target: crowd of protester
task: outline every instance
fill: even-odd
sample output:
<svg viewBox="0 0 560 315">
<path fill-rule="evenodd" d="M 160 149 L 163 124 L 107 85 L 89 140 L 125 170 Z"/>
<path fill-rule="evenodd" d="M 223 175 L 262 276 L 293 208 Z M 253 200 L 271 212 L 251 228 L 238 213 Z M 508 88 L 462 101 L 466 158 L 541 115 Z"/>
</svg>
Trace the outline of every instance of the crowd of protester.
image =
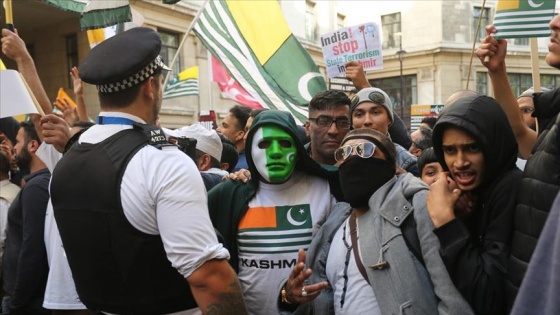
<svg viewBox="0 0 560 315">
<path fill-rule="evenodd" d="M 476 53 L 491 78 L 494 98 L 465 90 L 451 94 L 438 118 L 426 118 L 417 130 L 408 131 L 386 92 L 370 85 L 359 62 L 346 63 L 346 76 L 356 88 L 349 93 L 329 89 L 315 95 L 309 103 L 308 120 L 300 127 L 290 113 L 273 109 L 252 110 L 238 105 L 233 106 L 215 131 L 197 124 L 171 130 L 158 125 L 166 67 L 160 56 L 162 41 L 153 29 L 139 27 L 120 33 L 96 46 L 71 73 L 77 107 L 68 104 L 55 114 L 27 48 L 16 32 L 2 30 L 2 52 L 16 64 L 46 115 L 33 114 L 21 124 L 11 117 L 0 119 L 0 238 L 2 314 L 484 314 L 559 314 L 560 273 L 556 270 L 560 257 L 558 225 L 560 221 L 560 90 L 527 91 L 515 96 L 509 84 L 505 62 L 508 42 L 494 38 L 495 28 L 490 25 Z M 549 22 L 552 32 L 547 64 L 560 69 L 560 16 Z M 100 112 L 95 122 L 89 121 L 83 96 L 84 83 L 97 86 Z M 121 58 L 125 50 L 135 50 L 133 57 Z"/>
</svg>

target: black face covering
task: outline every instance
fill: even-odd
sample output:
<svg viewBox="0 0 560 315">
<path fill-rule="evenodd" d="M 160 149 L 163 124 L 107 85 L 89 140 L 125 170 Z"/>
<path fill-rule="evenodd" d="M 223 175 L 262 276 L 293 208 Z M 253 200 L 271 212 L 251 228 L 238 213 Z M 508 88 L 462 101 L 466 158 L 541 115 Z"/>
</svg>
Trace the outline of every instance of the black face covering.
<svg viewBox="0 0 560 315">
<path fill-rule="evenodd" d="M 339 177 L 342 190 L 345 200 L 354 208 L 363 208 L 368 206 L 368 201 L 375 191 L 376 191 L 394 176 L 396 172 L 396 167 L 387 161 L 382 159 L 374 158 L 361 158 L 357 156 L 352 156 L 339 166 Z"/>
</svg>

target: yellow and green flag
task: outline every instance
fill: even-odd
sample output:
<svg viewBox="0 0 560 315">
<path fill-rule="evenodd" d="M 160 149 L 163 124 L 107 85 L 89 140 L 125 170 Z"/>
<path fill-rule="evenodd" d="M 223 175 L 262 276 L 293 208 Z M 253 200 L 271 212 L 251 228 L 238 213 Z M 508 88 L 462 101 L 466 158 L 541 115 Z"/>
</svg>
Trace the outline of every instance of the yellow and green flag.
<svg viewBox="0 0 560 315">
<path fill-rule="evenodd" d="M 191 95 L 199 95 L 198 76 L 199 70 L 198 65 L 184 70 L 181 72 L 174 78 L 169 81 L 164 91 L 163 96 L 164 99 L 182 96 Z"/>
<path fill-rule="evenodd" d="M 550 35 L 549 21 L 554 17 L 554 13 L 556 1 L 552 0 L 498 0 L 494 21 L 494 25 L 497 29 L 496 38 L 521 38 L 546 37 Z"/>
<path fill-rule="evenodd" d="M 194 27 L 195 33 L 212 54 L 223 64 L 233 78 L 253 97 L 266 107 L 289 111 L 300 122 L 307 121 L 307 105 L 315 94 L 326 89 L 326 83 L 313 60 L 291 32 L 287 24 L 277 1 L 252 1 L 230 0 L 222 1 L 210 0 L 202 10 L 200 16 Z"/>
</svg>

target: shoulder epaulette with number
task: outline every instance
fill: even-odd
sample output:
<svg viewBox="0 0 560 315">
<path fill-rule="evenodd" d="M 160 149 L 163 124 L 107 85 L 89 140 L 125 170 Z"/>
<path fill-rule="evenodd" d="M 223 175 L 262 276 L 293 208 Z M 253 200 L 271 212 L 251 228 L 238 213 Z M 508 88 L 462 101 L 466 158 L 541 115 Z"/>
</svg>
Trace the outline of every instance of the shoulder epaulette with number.
<svg viewBox="0 0 560 315">
<path fill-rule="evenodd" d="M 149 145 L 153 146 L 159 149 L 168 146 L 175 146 L 168 142 L 166 136 L 164 132 L 160 127 L 153 125 L 134 123 L 134 127 L 142 130 L 146 135 L 148 137 Z"/>
</svg>

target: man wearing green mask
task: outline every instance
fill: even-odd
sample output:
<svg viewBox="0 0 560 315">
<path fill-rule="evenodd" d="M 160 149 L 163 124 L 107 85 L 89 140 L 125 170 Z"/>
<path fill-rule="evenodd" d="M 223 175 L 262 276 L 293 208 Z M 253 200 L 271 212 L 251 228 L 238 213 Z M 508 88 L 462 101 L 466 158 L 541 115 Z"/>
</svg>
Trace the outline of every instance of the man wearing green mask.
<svg viewBox="0 0 560 315">
<path fill-rule="evenodd" d="M 224 246 L 229 249 L 231 257 L 230 262 L 238 274 L 248 309 L 250 314 L 277 314 L 277 291 L 296 263 L 297 252 L 299 248 L 307 248 L 316 232 L 325 220 L 336 200 L 331 194 L 331 179 L 335 179 L 337 174 L 328 172 L 309 156 L 297 136 L 297 125 L 289 113 L 276 110 L 268 110 L 256 116 L 248 133 L 246 145 L 246 153 L 249 169 L 253 176 L 248 183 L 230 180 L 220 184 L 209 192 L 208 201 L 211 220 L 221 235 Z"/>
</svg>

